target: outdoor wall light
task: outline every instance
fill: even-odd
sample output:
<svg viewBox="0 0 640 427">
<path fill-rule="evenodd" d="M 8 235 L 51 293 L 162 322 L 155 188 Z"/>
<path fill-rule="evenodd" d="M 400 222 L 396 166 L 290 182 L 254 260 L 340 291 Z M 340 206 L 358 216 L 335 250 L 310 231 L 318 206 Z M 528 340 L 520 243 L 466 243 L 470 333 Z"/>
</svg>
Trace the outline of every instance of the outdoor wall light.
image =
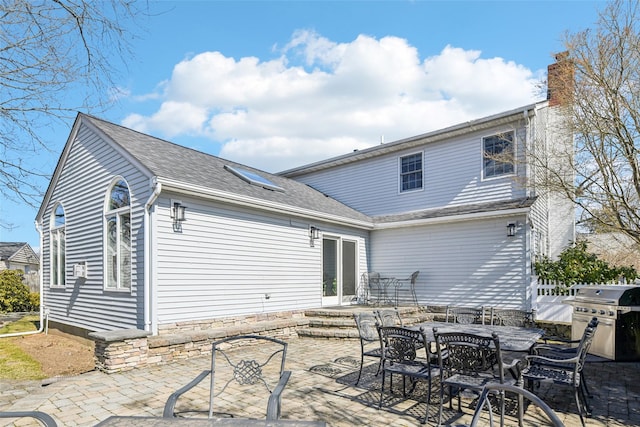
<svg viewBox="0 0 640 427">
<path fill-rule="evenodd" d="M 172 201 L 172 205 L 170 210 L 171 214 L 171 218 L 173 218 L 173 225 L 174 231 L 181 231 L 181 226 L 182 222 L 186 220 L 186 207 L 179 201 Z"/>
<path fill-rule="evenodd" d="M 310 226 L 309 229 L 310 246 L 313 247 L 314 247 L 314 241 L 318 239 L 319 239 L 319 232 L 320 232 L 319 228 L 318 228 L 314 226 Z"/>
<path fill-rule="evenodd" d="M 507 236 L 510 237 L 514 237 L 516 233 L 516 224 L 514 223 L 509 223 L 507 226 Z"/>
</svg>

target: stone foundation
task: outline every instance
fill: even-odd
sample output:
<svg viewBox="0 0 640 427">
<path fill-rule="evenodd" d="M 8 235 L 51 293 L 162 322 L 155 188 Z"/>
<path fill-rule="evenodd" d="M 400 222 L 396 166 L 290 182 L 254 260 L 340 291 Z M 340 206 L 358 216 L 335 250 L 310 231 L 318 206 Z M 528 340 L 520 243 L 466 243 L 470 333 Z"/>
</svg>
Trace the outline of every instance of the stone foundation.
<svg viewBox="0 0 640 427">
<path fill-rule="evenodd" d="M 150 332 L 134 329 L 90 333 L 89 337 L 95 342 L 95 350 L 96 368 L 107 373 L 114 373 L 148 365 L 166 363 L 173 360 L 184 359 L 211 354 L 211 346 L 214 341 L 227 337 L 252 334 L 269 336 L 285 340 L 297 337 L 297 328 L 309 324 L 302 312 L 265 314 L 234 318 L 218 319 L 206 321 L 193 321 L 163 326 L 158 336 L 151 336 Z"/>
</svg>

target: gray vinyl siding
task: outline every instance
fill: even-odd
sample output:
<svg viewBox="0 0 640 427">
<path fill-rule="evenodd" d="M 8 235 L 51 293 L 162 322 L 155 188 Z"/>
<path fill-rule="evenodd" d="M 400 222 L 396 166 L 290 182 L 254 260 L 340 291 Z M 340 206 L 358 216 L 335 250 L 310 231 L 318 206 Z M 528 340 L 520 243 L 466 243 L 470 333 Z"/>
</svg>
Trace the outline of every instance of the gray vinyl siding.
<svg viewBox="0 0 640 427">
<path fill-rule="evenodd" d="M 504 218 L 464 221 L 377 231 L 373 232 L 371 238 L 372 255 L 371 268 L 381 274 L 406 278 L 412 271 L 420 270 L 415 291 L 421 305 L 497 306 L 515 308 L 525 308 L 528 279 L 525 263 L 526 230 L 522 227 L 514 237 L 506 237 L 506 223 L 518 221 L 524 223 L 527 218 L 523 217 Z"/>
<path fill-rule="evenodd" d="M 341 228 L 333 228 L 327 225 L 284 215 L 270 214 L 192 198 L 164 194 L 158 199 L 154 215 L 154 233 L 157 237 L 153 263 L 157 273 L 155 277 L 157 292 L 153 306 L 158 325 L 175 322 L 314 308 L 322 306 L 322 238 L 315 241 L 315 247 L 310 246 L 308 228 L 310 224 L 320 227 L 324 232 L 354 238 L 358 243 L 358 253 L 362 271 L 366 270 L 365 232 Z M 183 223 L 181 232 L 174 231 L 169 214 L 169 203 L 172 198 L 178 198 L 187 208 L 187 220 Z"/>
<path fill-rule="evenodd" d="M 511 175 L 489 179 L 482 179 L 482 138 L 496 133 L 513 130 L 516 132 L 517 153 L 518 159 L 522 159 L 525 130 L 519 121 L 510 125 L 468 134 L 447 140 L 430 143 L 420 147 L 381 156 L 305 175 L 296 176 L 296 179 L 328 194 L 351 207 L 371 216 L 476 203 L 490 202 L 525 197 L 527 192 L 520 186 L 521 180 L 517 180 Z M 423 189 L 404 192 L 399 192 L 399 158 L 418 152 L 423 152 Z M 521 176 L 524 172 L 524 168 L 517 165 L 516 172 Z"/>
<path fill-rule="evenodd" d="M 51 320 L 90 330 L 109 330 L 123 328 L 142 328 L 143 236 L 143 206 L 149 195 L 149 179 L 95 134 L 86 127 L 81 127 L 71 146 L 65 163 L 43 216 L 43 247 L 42 254 L 44 302 L 50 313 Z M 122 176 L 128 183 L 131 195 L 132 211 L 132 287 L 130 291 L 104 291 L 103 272 L 103 225 L 105 196 L 115 176 Z M 50 219 L 53 208 L 59 201 L 65 209 L 66 229 L 66 261 L 65 266 L 66 284 L 64 288 L 50 288 Z M 73 265 L 86 260 L 88 268 L 88 279 L 73 278 Z"/>
</svg>

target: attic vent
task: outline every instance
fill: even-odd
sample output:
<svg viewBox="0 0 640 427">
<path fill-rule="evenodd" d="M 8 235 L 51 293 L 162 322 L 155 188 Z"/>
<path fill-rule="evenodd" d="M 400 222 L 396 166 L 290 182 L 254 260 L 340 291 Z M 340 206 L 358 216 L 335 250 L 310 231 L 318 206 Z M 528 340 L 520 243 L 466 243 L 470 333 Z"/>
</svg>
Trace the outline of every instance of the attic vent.
<svg viewBox="0 0 640 427">
<path fill-rule="evenodd" d="M 240 168 L 225 165 L 224 168 L 245 181 L 250 184 L 265 188 L 266 189 L 275 191 L 284 192 L 284 189 L 280 187 L 273 183 L 269 180 L 256 173 Z"/>
</svg>

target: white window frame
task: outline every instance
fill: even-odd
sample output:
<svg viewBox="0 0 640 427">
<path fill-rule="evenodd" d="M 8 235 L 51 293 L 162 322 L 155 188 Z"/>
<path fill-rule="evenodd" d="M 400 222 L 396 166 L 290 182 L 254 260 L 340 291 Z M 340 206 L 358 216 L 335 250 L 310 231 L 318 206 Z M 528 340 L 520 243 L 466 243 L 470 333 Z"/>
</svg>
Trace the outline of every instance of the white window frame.
<svg viewBox="0 0 640 427">
<path fill-rule="evenodd" d="M 118 176 L 112 180 L 108 188 L 105 200 L 103 220 L 103 235 L 104 271 L 103 287 L 105 291 L 113 291 L 130 292 L 132 288 L 132 252 L 131 238 L 132 234 L 131 225 L 132 220 L 131 209 L 131 191 L 128 182 L 122 177 Z M 123 282 L 123 278 L 126 274 L 122 272 L 123 255 L 127 255 L 121 253 L 122 245 L 122 240 L 121 242 L 123 218 L 128 216 L 129 220 L 129 245 L 128 250 L 129 268 L 127 280 Z M 111 195 L 116 184 L 121 181 L 125 183 L 129 196 L 129 205 L 114 209 L 110 209 Z M 109 221 L 115 219 L 116 226 L 115 257 L 115 286 L 111 286 L 109 263 L 113 261 L 110 254 L 109 233 Z"/>
<path fill-rule="evenodd" d="M 505 129 L 507 130 L 495 132 L 491 134 L 483 136 L 480 141 L 481 155 L 481 171 L 482 181 L 493 180 L 516 175 L 516 171 L 517 163 L 516 165 L 517 149 L 517 137 L 515 129 Z M 512 171 L 489 176 L 486 175 L 485 162 L 485 140 L 489 138 L 495 137 L 502 134 L 506 134 L 508 133 L 512 134 Z"/>
<path fill-rule="evenodd" d="M 418 152 L 415 152 L 406 154 L 398 157 L 398 191 L 403 194 L 415 192 L 424 190 L 425 169 L 424 154 L 423 150 Z M 402 160 L 408 157 L 416 156 L 419 155 L 421 160 L 421 167 L 420 172 L 421 174 L 420 187 L 418 188 L 403 189 L 403 181 Z M 417 171 L 412 171 L 410 173 L 414 173 Z"/>
<path fill-rule="evenodd" d="M 62 203 L 59 202 L 55 204 L 51 213 L 50 224 L 50 238 L 49 242 L 50 256 L 50 287 L 55 288 L 64 288 L 66 285 L 66 211 Z M 63 220 L 62 224 L 58 224 L 56 220 L 57 216 L 56 213 L 58 209 L 62 209 L 62 216 Z"/>
</svg>

